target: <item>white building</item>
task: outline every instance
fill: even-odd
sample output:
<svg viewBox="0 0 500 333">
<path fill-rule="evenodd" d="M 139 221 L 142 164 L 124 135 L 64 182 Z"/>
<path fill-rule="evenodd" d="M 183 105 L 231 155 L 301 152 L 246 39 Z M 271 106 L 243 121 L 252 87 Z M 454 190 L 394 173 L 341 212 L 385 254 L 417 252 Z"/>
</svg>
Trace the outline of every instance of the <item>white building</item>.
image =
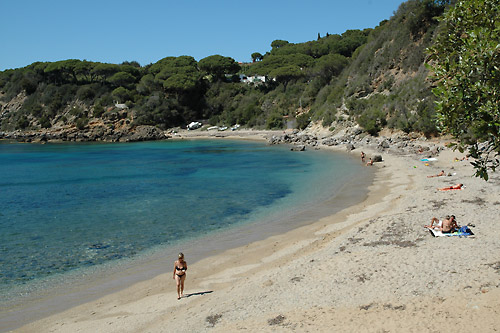
<svg viewBox="0 0 500 333">
<path fill-rule="evenodd" d="M 245 74 L 240 74 L 240 81 L 248 84 L 253 83 L 257 84 L 258 83 L 265 83 L 266 81 L 266 77 L 261 75 L 249 76 L 243 75 Z"/>
</svg>

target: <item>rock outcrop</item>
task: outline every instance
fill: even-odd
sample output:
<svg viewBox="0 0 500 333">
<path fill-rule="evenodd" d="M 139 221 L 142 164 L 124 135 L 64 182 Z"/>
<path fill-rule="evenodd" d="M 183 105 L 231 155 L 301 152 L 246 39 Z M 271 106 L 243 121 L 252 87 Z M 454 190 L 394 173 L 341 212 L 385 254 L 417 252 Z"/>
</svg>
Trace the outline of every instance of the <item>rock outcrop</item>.
<svg viewBox="0 0 500 333">
<path fill-rule="evenodd" d="M 131 127 L 127 126 L 118 128 L 111 126 L 96 125 L 90 126 L 82 130 L 80 130 L 75 127 L 69 127 L 57 129 L 45 129 L 33 131 L 0 132 L 0 139 L 14 140 L 21 142 L 38 142 L 42 143 L 46 142 L 63 141 L 90 142 L 91 141 L 116 142 L 128 142 L 143 141 L 162 140 L 170 137 L 163 131 L 154 126 L 149 126 L 143 125 L 135 127 Z"/>
</svg>

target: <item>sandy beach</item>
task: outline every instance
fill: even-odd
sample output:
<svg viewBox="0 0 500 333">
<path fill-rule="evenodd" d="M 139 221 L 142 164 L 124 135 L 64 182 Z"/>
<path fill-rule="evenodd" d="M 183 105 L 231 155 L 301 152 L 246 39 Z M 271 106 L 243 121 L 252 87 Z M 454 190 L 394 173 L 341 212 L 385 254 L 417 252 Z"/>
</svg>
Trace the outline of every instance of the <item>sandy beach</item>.
<svg viewBox="0 0 500 333">
<path fill-rule="evenodd" d="M 26 325 L 14 332 L 337 332 L 498 332 L 500 326 L 500 173 L 492 174 L 488 182 L 474 177 L 470 161 L 460 160 L 464 155 L 445 147 L 436 157 L 435 161 L 423 162 L 424 154 L 399 154 L 377 151 L 374 145 L 360 145 L 350 152 L 358 157 L 362 150 L 370 157 L 381 154 L 384 160 L 373 165 L 376 170 L 375 180 L 363 202 L 294 230 L 218 254 L 189 265 L 184 298 L 178 300 L 171 271 L 118 292 Z M 454 213 L 460 226 L 469 224 L 475 235 L 471 237 L 434 237 L 424 226 L 434 217 L 441 219 Z M 264 139 L 267 134 L 241 132 L 217 136 L 246 139 Z M 440 191 L 436 189 L 459 183 L 466 184 L 464 190 Z M 208 136 L 206 132 L 178 134 L 184 138 Z M 346 150 L 343 144 L 334 147 L 320 146 L 319 149 Z M 422 145 L 445 146 L 439 141 L 423 141 Z M 441 171 L 445 170 L 446 176 L 427 178 Z M 172 254 L 172 267 L 176 255 Z"/>
</svg>

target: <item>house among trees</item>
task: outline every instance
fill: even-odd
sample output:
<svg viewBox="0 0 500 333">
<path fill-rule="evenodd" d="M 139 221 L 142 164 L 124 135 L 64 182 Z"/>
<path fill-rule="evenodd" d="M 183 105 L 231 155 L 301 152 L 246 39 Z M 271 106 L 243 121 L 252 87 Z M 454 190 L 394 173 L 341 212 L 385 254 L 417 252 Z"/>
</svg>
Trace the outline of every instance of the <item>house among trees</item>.
<svg viewBox="0 0 500 333">
<path fill-rule="evenodd" d="M 240 81 L 248 84 L 252 83 L 256 84 L 265 83 L 266 81 L 266 76 L 259 75 L 247 76 L 243 74 L 240 74 Z"/>
<path fill-rule="evenodd" d="M 128 109 L 128 106 L 127 105 L 123 103 L 118 103 L 117 101 L 113 102 L 115 103 L 115 107 L 121 110 L 126 109 Z"/>
</svg>

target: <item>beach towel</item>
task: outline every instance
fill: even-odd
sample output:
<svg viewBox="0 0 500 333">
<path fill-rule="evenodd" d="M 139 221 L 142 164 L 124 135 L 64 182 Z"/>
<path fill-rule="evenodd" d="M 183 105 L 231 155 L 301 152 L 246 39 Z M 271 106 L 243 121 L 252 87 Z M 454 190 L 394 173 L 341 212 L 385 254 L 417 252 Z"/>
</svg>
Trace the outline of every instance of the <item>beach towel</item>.
<svg viewBox="0 0 500 333">
<path fill-rule="evenodd" d="M 423 158 L 425 159 L 421 159 L 421 161 L 426 161 L 424 162 L 431 161 L 435 161 L 438 159 L 436 158 Z"/>
<path fill-rule="evenodd" d="M 429 230 L 431 234 L 435 237 L 439 237 L 454 236 L 465 237 L 472 236 L 475 234 L 466 226 L 462 226 L 458 231 L 450 233 L 444 233 L 438 230 L 430 229 Z"/>
</svg>

